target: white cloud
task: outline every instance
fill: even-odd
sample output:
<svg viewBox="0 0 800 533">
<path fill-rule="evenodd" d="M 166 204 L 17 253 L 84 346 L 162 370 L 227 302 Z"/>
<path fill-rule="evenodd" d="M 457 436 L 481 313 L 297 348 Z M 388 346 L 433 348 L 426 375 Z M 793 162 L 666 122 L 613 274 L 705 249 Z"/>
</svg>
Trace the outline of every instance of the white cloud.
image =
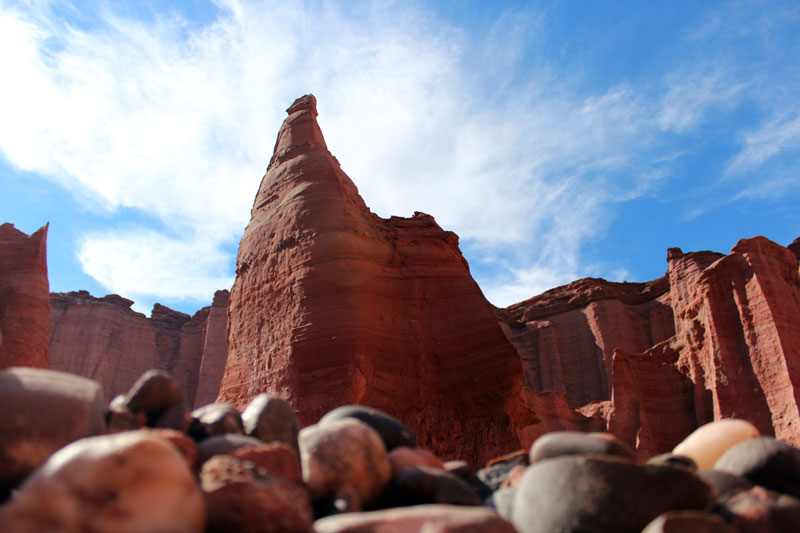
<svg viewBox="0 0 800 533">
<path fill-rule="evenodd" d="M 86 272 L 101 284 L 124 296 L 136 300 L 135 310 L 147 313 L 152 305 L 154 297 L 205 302 L 211 302 L 215 290 L 231 288 L 233 276 L 229 270 L 229 258 L 217 249 L 213 240 L 205 239 L 175 239 L 147 229 L 139 228 L 113 232 L 88 234 L 77 252 Z"/>
<path fill-rule="evenodd" d="M 663 128 L 682 132 L 701 121 L 707 108 L 741 90 L 715 75 L 672 84 L 664 101 L 643 95 L 624 83 L 591 91 L 581 87 L 580 71 L 563 76 L 546 63 L 525 59 L 526 27 L 543 23 L 540 17 L 502 17 L 488 35 L 473 37 L 447 25 L 419 7 L 379 2 L 348 4 L 313 3 L 307 10 L 287 2 L 250 2 L 226 0 L 214 21 L 201 28 L 175 17 L 142 23 L 103 12 L 93 30 L 82 30 L 49 22 L 46 7 L 29 11 L 0 9 L 0 47 L 17 53 L 0 55 L 0 70 L 8 81 L 0 85 L 0 147 L 10 163 L 45 174 L 82 197 L 88 207 L 114 214 L 128 207 L 154 219 L 153 228 L 131 227 L 87 235 L 79 255 L 85 270 L 112 291 L 141 298 L 171 297 L 209 300 L 213 290 L 230 285 L 231 243 L 243 229 L 285 109 L 295 97 L 313 91 L 319 100 L 320 122 L 330 147 L 374 211 L 383 216 L 430 212 L 444 228 L 456 231 L 470 250 L 497 255 L 498 277 L 477 277 L 494 303 L 503 306 L 586 273 L 580 266 L 581 243 L 604 229 L 614 203 L 647 193 L 669 163 L 669 153 L 653 157 L 654 140 Z M 502 66 L 497 60 L 491 50 L 503 52 Z"/>
</svg>

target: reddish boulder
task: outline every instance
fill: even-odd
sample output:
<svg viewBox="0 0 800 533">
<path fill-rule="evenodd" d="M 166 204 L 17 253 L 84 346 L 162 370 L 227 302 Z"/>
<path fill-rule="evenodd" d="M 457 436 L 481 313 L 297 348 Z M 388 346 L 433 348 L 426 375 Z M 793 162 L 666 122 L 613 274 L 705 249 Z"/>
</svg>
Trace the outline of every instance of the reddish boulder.
<svg viewBox="0 0 800 533">
<path fill-rule="evenodd" d="M 412 217 L 383 219 L 372 213 L 327 148 L 316 119 L 316 100 L 310 95 L 298 99 L 289 109 L 253 207 L 252 216 L 239 247 L 236 281 L 231 293 L 229 313 L 229 356 L 218 399 L 243 407 L 252 396 L 265 391 L 282 396 L 294 406 L 301 424 L 313 423 L 332 407 L 345 404 L 362 404 L 382 409 L 409 425 L 421 444 L 443 457 L 458 456 L 480 461 L 519 446 L 517 432 L 528 423 L 529 415 L 517 405 L 522 370 L 517 353 L 505 337 L 490 306 L 470 274 L 454 233 L 443 231 L 429 214 L 417 213 Z"/>
<path fill-rule="evenodd" d="M 52 368 L 92 378 L 101 383 L 107 398 L 126 393 L 137 379 L 148 370 L 155 368 L 170 373 L 186 394 L 191 404 L 196 404 L 195 398 L 200 391 L 205 399 L 213 396 L 208 389 L 213 389 L 214 371 L 218 376 L 227 354 L 227 345 L 220 339 L 227 326 L 227 291 L 218 291 L 212 306 L 201 309 L 192 317 L 156 303 L 150 318 L 131 310 L 132 301 L 116 295 L 97 298 L 84 291 L 65 293 L 50 294 L 51 309 L 50 318 L 51 333 L 50 346 Z"/>
<path fill-rule="evenodd" d="M 15 366 L 24 366 L 44 368 L 49 367 L 49 322 L 50 306 L 46 256 L 46 243 L 48 224 L 29 236 L 17 229 L 11 224 L 7 223 L 0 225 L 0 369 Z"/>
</svg>

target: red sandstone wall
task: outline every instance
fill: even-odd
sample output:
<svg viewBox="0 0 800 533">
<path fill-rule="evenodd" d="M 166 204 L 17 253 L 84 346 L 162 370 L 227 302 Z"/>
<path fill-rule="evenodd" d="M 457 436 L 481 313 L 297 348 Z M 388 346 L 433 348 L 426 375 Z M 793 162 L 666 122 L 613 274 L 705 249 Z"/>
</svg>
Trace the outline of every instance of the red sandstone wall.
<svg viewBox="0 0 800 533">
<path fill-rule="evenodd" d="M 11 224 L 0 224 L 0 369 L 12 366 L 26 366 L 46 368 L 49 366 L 49 319 L 50 307 L 46 255 L 47 225 L 29 236 L 18 230 Z"/>
<path fill-rule="evenodd" d="M 180 382 L 192 403 L 198 389 L 200 368 L 204 360 L 224 360 L 227 348 L 218 342 L 219 331 L 226 328 L 227 316 L 219 310 L 227 306 L 227 291 L 218 291 L 214 306 L 203 308 L 193 317 L 156 304 L 150 318 L 129 308 L 133 302 L 116 295 L 96 298 L 85 291 L 66 293 L 52 293 L 51 298 L 51 333 L 50 348 L 52 368 L 92 378 L 101 383 L 107 399 L 125 393 L 142 373 L 152 368 L 167 370 Z"/>
<path fill-rule="evenodd" d="M 518 430 L 532 420 L 518 401 L 522 370 L 517 353 L 502 333 L 493 311 L 469 273 L 455 234 L 442 230 L 429 215 L 417 213 L 412 217 L 383 219 L 370 212 L 353 184 L 327 149 L 316 121 L 315 99 L 306 96 L 293 104 L 278 136 L 273 158 L 261 185 L 239 250 L 236 280 L 230 298 L 229 355 L 219 399 L 242 405 L 263 390 L 281 395 L 291 402 L 306 425 L 337 405 L 355 402 L 389 411 L 413 428 L 421 442 L 446 457 L 459 456 L 478 461 L 519 446 Z"/>
</svg>

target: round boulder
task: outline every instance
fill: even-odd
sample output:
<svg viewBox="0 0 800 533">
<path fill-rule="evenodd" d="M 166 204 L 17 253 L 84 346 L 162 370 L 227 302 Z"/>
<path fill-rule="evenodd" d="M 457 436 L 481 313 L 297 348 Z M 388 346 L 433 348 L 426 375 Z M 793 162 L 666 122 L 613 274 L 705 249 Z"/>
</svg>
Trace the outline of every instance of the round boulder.
<svg viewBox="0 0 800 533">
<path fill-rule="evenodd" d="M 573 455 L 539 461 L 529 466 L 516 491 L 512 512 L 512 520 L 520 533 L 570 532 L 589 531 L 600 533 L 638 533 L 650 522 L 664 512 L 682 509 L 709 509 L 713 504 L 713 491 L 695 475 L 685 469 L 659 465 L 640 465 L 630 461 L 614 457 L 583 456 Z"/>
<path fill-rule="evenodd" d="M 297 437 L 299 432 L 299 424 L 293 408 L 288 402 L 280 398 L 262 393 L 253 398 L 241 414 L 245 433 L 255 437 L 267 443 L 277 441 L 286 443 L 296 450 L 298 449 Z"/>
<path fill-rule="evenodd" d="M 374 408 L 357 405 L 347 405 L 336 408 L 329 412 L 321 418 L 318 425 L 324 425 L 331 422 L 344 419 L 357 419 L 373 428 L 380 436 L 387 451 L 391 451 L 400 445 L 412 448 L 416 447 L 416 440 L 412 431 L 404 424 L 387 413 Z"/>
<path fill-rule="evenodd" d="M 378 433 L 369 426 L 355 419 L 348 418 L 307 427 L 300 431 L 299 438 L 300 455 L 304 481 L 310 489 L 314 499 L 333 495 L 345 488 L 353 489 L 362 502 L 367 505 L 377 499 L 391 476 L 391 469 L 383 443 Z"/>
<path fill-rule="evenodd" d="M 672 450 L 674 454 L 687 456 L 693 459 L 697 465 L 698 469 L 711 469 L 715 463 L 726 451 L 739 442 L 757 437 L 761 434 L 752 424 L 744 420 L 734 419 L 726 419 L 709 423 L 700 427 L 688 436 Z"/>
<path fill-rule="evenodd" d="M 145 431 L 132 431 L 81 439 L 59 450 L 24 482 L 15 498 L 4 508 L 0 520 L 6 531 L 35 531 L 138 532 L 145 531 L 202 532 L 205 524 L 205 507 L 203 497 L 185 459 L 172 444 Z"/>
<path fill-rule="evenodd" d="M 800 498 L 800 449 L 770 437 L 761 437 L 741 442 L 730 448 L 714 465 L 714 470 L 720 470 L 743 477 L 753 483 L 775 491 L 791 495 Z"/>
</svg>

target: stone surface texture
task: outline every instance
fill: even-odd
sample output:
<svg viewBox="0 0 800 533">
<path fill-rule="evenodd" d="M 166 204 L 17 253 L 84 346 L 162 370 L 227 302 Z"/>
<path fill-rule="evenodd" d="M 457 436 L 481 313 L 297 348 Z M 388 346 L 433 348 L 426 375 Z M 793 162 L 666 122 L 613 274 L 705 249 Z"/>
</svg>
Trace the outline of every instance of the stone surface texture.
<svg viewBox="0 0 800 533">
<path fill-rule="evenodd" d="M 26 366 L 44 368 L 49 367 L 49 318 L 50 308 L 46 253 L 47 225 L 29 236 L 18 230 L 11 223 L 0 224 L 0 369 L 15 366 Z"/>
<path fill-rule="evenodd" d="M 219 398 L 242 407 L 254 396 L 266 390 L 291 402 L 302 425 L 314 422 L 333 406 L 356 403 L 379 408 L 407 423 L 421 443 L 443 457 L 457 456 L 479 461 L 519 446 L 518 433 L 531 419 L 517 401 L 523 373 L 518 355 L 502 331 L 492 309 L 470 274 L 454 233 L 442 230 L 431 216 L 419 212 L 410 218 L 380 218 L 367 208 L 356 187 L 329 152 L 316 119 L 316 100 L 310 94 L 294 102 L 278 135 L 274 153 L 260 187 L 238 253 L 236 278 L 229 305 L 229 354 Z"/>
<path fill-rule="evenodd" d="M 204 308 L 191 317 L 158 304 L 154 307 L 150 318 L 131 310 L 132 301 L 116 295 L 95 298 L 85 291 L 76 292 L 51 294 L 50 329 L 50 363 L 52 368 L 85 376 L 100 382 L 107 398 L 126 393 L 136 380 L 146 371 L 154 368 L 166 371 L 180 384 L 192 405 L 201 405 L 212 402 L 216 395 L 227 355 L 226 339 L 228 291 L 217 291 L 212 305 Z"/>
</svg>

